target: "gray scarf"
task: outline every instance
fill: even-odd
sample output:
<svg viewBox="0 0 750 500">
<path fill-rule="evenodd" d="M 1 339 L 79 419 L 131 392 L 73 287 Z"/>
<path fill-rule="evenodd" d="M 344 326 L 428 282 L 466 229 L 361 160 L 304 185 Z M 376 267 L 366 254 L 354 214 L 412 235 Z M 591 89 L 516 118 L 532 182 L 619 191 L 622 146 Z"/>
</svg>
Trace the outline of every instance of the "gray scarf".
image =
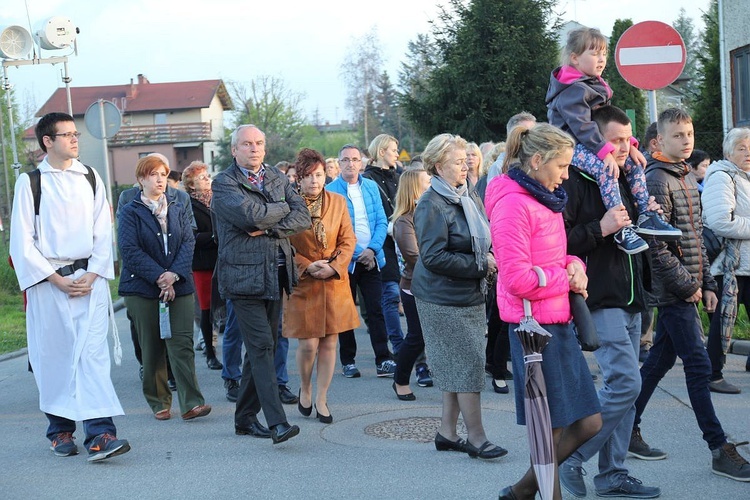
<svg viewBox="0 0 750 500">
<path fill-rule="evenodd" d="M 485 268 L 486 255 L 489 251 L 490 243 L 490 234 L 487 219 L 482 215 L 473 199 L 469 195 L 467 184 L 454 188 L 438 176 L 436 175 L 431 178 L 431 187 L 435 191 L 449 202 L 453 204 L 461 204 L 463 211 L 468 223 L 475 260 L 480 271 Z"/>
</svg>

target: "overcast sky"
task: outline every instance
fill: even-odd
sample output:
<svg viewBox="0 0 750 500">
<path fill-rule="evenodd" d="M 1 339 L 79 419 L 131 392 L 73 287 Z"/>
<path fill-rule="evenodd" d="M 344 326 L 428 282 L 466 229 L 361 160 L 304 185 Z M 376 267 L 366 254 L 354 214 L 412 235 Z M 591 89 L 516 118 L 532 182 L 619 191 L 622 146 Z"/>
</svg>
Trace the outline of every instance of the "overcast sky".
<svg viewBox="0 0 750 500">
<path fill-rule="evenodd" d="M 54 15 L 69 17 L 79 29 L 78 56 L 71 56 L 69 66 L 73 86 L 124 85 L 141 72 L 153 83 L 221 78 L 247 83 L 256 75 L 267 74 L 281 77 L 291 88 L 304 94 L 304 106 L 310 118 L 317 107 L 324 119 L 335 122 L 351 114 L 344 106 L 345 90 L 340 74 L 342 62 L 351 38 L 378 26 L 386 67 L 394 83 L 409 40 L 430 28 L 429 21 L 436 18 L 439 0 L 375 0 L 371 1 L 321 0 L 314 2 L 307 0 L 126 0 L 1 0 L 0 29 L 16 23 L 28 28 L 26 4 L 32 27 Z M 582 24 L 598 28 L 608 36 L 616 18 L 630 18 L 635 22 L 657 20 L 671 24 L 683 6 L 698 26 L 702 28 L 701 13 L 709 6 L 709 0 L 620 0 L 609 2 L 598 0 L 559 0 L 557 9 L 564 20 L 576 20 Z M 37 110 L 61 83 L 61 65 L 40 65 L 7 69 L 21 106 Z M 65 55 L 71 51 L 44 51 L 43 57 Z"/>
</svg>

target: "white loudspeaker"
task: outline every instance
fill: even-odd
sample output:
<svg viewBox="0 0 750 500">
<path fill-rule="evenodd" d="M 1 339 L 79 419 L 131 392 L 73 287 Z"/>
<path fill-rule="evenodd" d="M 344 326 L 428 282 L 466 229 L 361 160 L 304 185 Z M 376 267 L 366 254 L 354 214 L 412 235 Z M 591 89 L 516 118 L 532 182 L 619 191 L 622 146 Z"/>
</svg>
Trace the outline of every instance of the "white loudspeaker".
<svg viewBox="0 0 750 500">
<path fill-rule="evenodd" d="M 2 30 L 0 34 L 0 56 L 4 59 L 21 59 L 26 57 L 33 47 L 32 37 L 26 29 L 20 26 L 12 25 Z"/>
<path fill-rule="evenodd" d="M 51 50 L 61 49 L 73 45 L 77 35 L 77 31 L 71 20 L 64 17 L 56 16 L 50 18 L 42 24 L 40 28 L 35 32 L 34 36 L 42 49 Z"/>
</svg>

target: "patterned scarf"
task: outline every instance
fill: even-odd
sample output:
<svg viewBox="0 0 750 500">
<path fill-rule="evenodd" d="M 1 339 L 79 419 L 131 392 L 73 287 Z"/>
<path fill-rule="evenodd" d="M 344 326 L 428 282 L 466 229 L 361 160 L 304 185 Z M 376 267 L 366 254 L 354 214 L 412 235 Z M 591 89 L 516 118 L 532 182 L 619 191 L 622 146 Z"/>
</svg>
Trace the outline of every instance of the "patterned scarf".
<svg viewBox="0 0 750 500">
<path fill-rule="evenodd" d="M 165 195 L 163 194 L 156 200 L 152 200 L 141 193 L 141 200 L 151 211 L 156 217 L 160 225 L 163 233 L 167 231 L 167 200 Z"/>
<path fill-rule="evenodd" d="M 210 189 L 206 191 L 200 192 L 193 190 L 190 191 L 190 196 L 200 202 L 207 207 L 211 208 L 210 207 L 212 196 L 212 190 Z"/>
<path fill-rule="evenodd" d="M 310 213 L 312 221 L 312 226 L 316 239 L 324 249 L 328 249 L 327 238 L 324 225 L 322 223 L 323 191 L 321 191 L 317 197 L 308 197 L 303 194 L 302 196 Z"/>
<path fill-rule="evenodd" d="M 541 204 L 557 214 L 563 211 L 568 200 L 567 192 L 559 186 L 554 191 L 550 191 L 540 183 L 521 170 L 518 166 L 512 166 L 509 170 L 507 175 L 527 191 Z"/>
</svg>

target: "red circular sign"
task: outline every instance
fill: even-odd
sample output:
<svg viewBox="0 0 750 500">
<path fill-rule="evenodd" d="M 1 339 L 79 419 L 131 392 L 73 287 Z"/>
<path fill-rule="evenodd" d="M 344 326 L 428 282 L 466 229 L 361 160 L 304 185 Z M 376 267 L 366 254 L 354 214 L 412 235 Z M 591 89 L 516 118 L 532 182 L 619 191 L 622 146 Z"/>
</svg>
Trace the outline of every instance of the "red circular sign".
<svg viewBox="0 0 750 500">
<path fill-rule="evenodd" d="M 663 88 L 674 82 L 680 75 L 684 68 L 686 60 L 686 52 L 684 43 L 679 33 L 672 27 L 664 23 L 656 21 L 646 21 L 634 25 L 624 32 L 618 42 L 615 53 L 616 66 L 620 74 L 627 82 L 636 87 L 645 90 L 654 90 Z"/>
</svg>

